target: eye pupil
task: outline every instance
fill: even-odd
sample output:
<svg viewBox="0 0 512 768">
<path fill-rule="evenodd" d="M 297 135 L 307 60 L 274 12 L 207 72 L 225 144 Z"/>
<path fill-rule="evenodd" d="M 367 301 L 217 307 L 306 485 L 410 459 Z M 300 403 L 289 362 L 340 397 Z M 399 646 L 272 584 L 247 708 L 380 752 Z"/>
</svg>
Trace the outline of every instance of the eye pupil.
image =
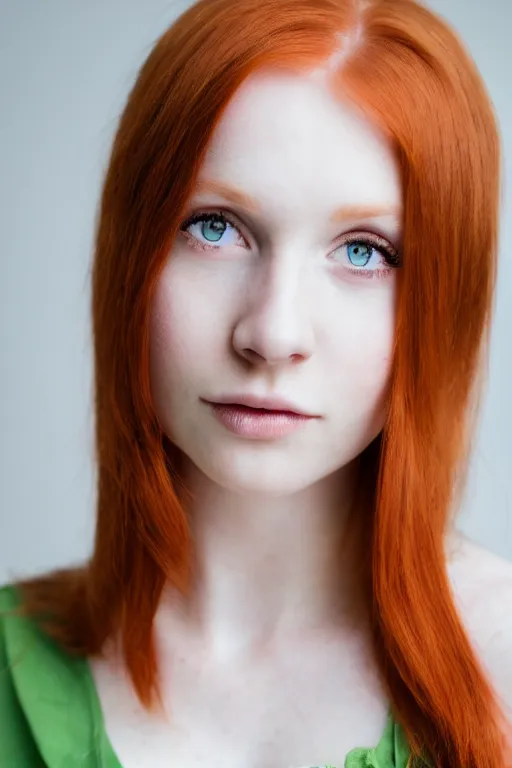
<svg viewBox="0 0 512 768">
<path fill-rule="evenodd" d="M 348 244 L 347 246 L 349 259 L 354 266 L 366 266 L 371 257 L 373 252 L 373 248 L 371 245 L 361 242 L 356 241 Z"/>
</svg>

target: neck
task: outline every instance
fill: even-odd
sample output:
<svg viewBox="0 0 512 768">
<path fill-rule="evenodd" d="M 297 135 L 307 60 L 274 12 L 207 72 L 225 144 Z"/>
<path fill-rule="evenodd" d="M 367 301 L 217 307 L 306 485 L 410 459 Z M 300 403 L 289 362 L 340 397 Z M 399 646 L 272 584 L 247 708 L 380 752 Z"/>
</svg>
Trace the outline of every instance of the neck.
<svg viewBox="0 0 512 768">
<path fill-rule="evenodd" d="M 343 552 L 343 537 L 353 495 L 355 466 L 351 464 L 310 487 L 292 495 L 277 497 L 253 493 L 241 494 L 219 487 L 193 466 L 188 467 L 187 486 L 192 489 L 193 502 L 189 510 L 194 544 L 195 578 L 192 590 L 186 599 L 166 592 L 159 612 L 157 627 L 160 635 L 167 634 L 171 627 L 216 656 L 246 656 L 287 644 L 299 632 L 302 638 L 353 625 L 358 613 L 360 597 L 349 552 Z"/>
</svg>

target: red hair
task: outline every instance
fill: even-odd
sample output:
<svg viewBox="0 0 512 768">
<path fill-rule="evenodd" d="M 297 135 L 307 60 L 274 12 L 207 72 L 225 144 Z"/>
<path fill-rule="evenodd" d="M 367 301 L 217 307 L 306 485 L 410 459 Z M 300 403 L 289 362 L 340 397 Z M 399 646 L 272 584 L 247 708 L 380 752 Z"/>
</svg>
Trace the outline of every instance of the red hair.
<svg viewBox="0 0 512 768">
<path fill-rule="evenodd" d="M 455 508 L 457 480 L 467 467 L 472 399 L 484 356 L 495 285 L 499 199 L 500 147 L 493 111 L 478 72 L 456 37 L 439 18 L 411 0 L 371 0 L 363 5 L 352 0 L 202 0 L 184 13 L 159 39 L 140 72 L 121 117 L 102 194 L 93 271 L 96 443 L 98 470 L 97 526 L 94 553 L 86 568 L 38 577 L 22 584 L 27 611 L 49 617 L 45 627 L 67 650 L 86 655 L 99 654 L 107 638 L 120 632 L 125 662 L 141 701 L 149 707 L 158 693 L 158 671 L 152 636 L 153 619 L 165 582 L 184 592 L 190 584 L 193 552 L 184 501 L 187 491 L 180 478 L 180 453 L 161 431 L 151 402 L 148 357 L 148 320 L 153 291 L 172 244 L 210 137 L 228 102 L 245 78 L 263 66 L 305 73 L 329 63 L 327 81 L 338 97 L 352 100 L 392 138 L 401 168 L 404 200 L 403 268 L 400 272 L 396 335 L 388 416 L 382 435 L 361 455 L 361 485 L 371 490 L 364 510 L 352 518 L 353 546 L 359 546 L 376 654 L 396 717 L 405 729 L 414 756 L 425 753 L 437 768 L 503 768 L 505 748 L 497 699 L 473 651 L 454 604 L 447 575 L 444 542 Z"/>
</svg>

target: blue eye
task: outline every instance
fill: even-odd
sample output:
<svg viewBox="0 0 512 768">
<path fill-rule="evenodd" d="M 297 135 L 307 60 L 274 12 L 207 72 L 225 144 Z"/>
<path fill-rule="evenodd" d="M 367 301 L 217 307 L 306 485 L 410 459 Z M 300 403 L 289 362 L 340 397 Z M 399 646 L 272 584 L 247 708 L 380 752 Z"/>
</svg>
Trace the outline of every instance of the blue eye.
<svg viewBox="0 0 512 768">
<path fill-rule="evenodd" d="M 349 272 L 366 277 L 378 277 L 388 273 L 393 268 L 401 266 L 401 257 L 392 245 L 385 239 L 377 235 L 361 231 L 345 234 L 345 242 L 341 244 L 327 257 Z M 190 216 L 179 228 L 194 249 L 213 253 L 234 255 L 233 248 L 251 249 L 251 245 L 242 233 L 240 225 L 228 215 L 220 211 L 202 211 Z"/>
<path fill-rule="evenodd" d="M 220 212 L 201 212 L 190 217 L 181 227 L 181 231 L 187 235 L 194 247 L 204 250 L 217 251 L 234 246 L 248 247 L 242 235 L 238 226 L 229 220 L 229 218 Z"/>
<path fill-rule="evenodd" d="M 381 277 L 389 273 L 393 269 L 401 266 L 401 257 L 394 247 L 385 239 L 377 235 L 360 231 L 346 235 L 346 241 L 341 244 L 330 254 L 330 258 L 349 272 L 367 278 Z"/>
<path fill-rule="evenodd" d="M 349 259 L 352 264 L 357 267 L 363 267 L 367 265 L 374 252 L 373 247 L 367 243 L 359 241 L 355 241 L 347 244 L 347 250 Z"/>
</svg>

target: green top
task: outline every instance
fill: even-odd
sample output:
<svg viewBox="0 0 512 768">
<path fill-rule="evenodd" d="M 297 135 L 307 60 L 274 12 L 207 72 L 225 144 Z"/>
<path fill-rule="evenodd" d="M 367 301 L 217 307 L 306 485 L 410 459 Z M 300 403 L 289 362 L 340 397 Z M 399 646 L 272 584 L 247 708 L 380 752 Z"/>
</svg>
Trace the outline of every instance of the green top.
<svg viewBox="0 0 512 768">
<path fill-rule="evenodd" d="M 87 659 L 68 656 L 27 617 L 4 615 L 19 604 L 17 594 L 13 587 L 4 587 L 0 592 L 0 768 L 122 768 L 106 734 L 101 707 Z M 379 744 L 374 748 L 355 748 L 345 757 L 345 768 L 406 768 L 409 756 L 406 738 L 402 728 L 394 721 L 390 710 L 387 724 Z"/>
</svg>

